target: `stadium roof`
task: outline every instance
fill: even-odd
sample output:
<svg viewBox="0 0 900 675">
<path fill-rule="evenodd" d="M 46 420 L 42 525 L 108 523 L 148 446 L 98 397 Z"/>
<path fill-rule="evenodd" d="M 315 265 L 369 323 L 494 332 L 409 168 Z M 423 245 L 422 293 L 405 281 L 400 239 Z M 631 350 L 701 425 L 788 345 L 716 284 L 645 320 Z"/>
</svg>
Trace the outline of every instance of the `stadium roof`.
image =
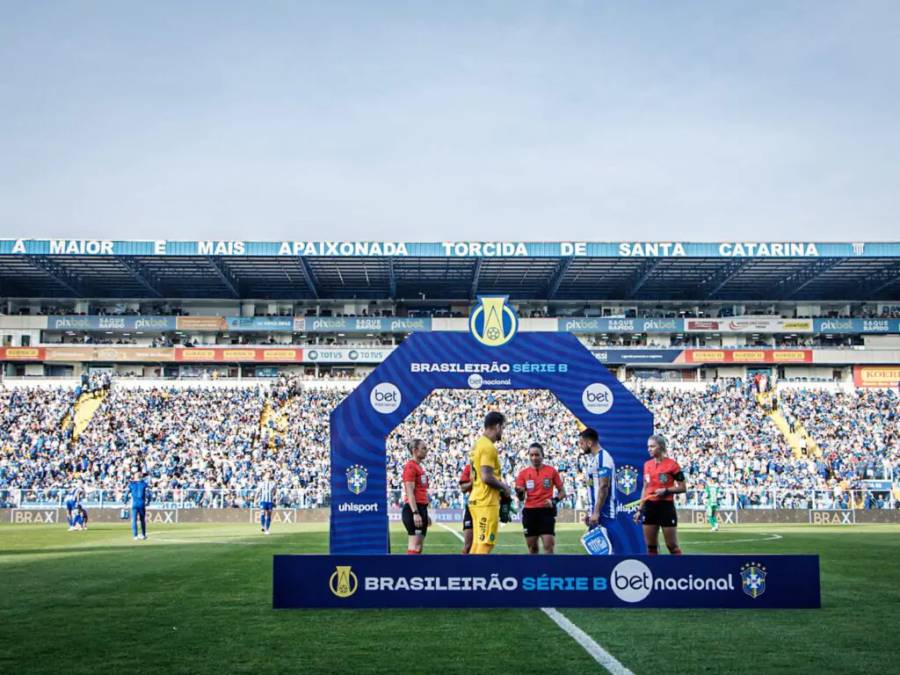
<svg viewBox="0 0 900 675">
<path fill-rule="evenodd" d="M 393 299 L 468 300 L 479 294 L 507 294 L 516 299 L 555 300 L 709 301 L 900 300 L 900 243 L 725 242 L 711 243 L 649 242 L 295 242 L 50 240 L 0 239 L 0 296 L 30 298 L 162 299 L 167 298 L 316 300 L 321 299 Z"/>
</svg>

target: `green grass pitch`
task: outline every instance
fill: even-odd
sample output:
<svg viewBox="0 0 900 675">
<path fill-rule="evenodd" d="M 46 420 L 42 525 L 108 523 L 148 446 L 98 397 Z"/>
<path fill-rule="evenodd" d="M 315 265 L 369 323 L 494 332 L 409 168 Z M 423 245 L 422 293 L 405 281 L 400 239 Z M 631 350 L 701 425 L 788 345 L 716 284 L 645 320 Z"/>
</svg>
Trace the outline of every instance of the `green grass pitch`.
<svg viewBox="0 0 900 675">
<path fill-rule="evenodd" d="M 539 610 L 437 610 L 275 611 L 271 609 L 271 573 L 273 553 L 327 553 L 327 532 L 323 526 L 297 525 L 274 526 L 272 536 L 264 537 L 251 525 L 182 525 L 152 528 L 147 542 L 133 542 L 127 525 L 93 525 L 88 532 L 67 532 L 64 526 L 0 525 L 0 673 L 269 672 L 573 673 L 601 670 L 586 652 Z M 900 660 L 897 635 L 900 630 L 900 526 L 811 527 L 766 525 L 724 528 L 718 534 L 687 526 L 680 529 L 684 549 L 689 553 L 818 553 L 821 557 L 823 609 L 805 611 L 661 610 L 566 609 L 562 612 L 634 673 L 727 672 L 890 672 Z M 427 535 L 427 553 L 453 553 L 461 548 L 452 533 L 435 526 Z M 558 540 L 559 553 L 580 553 L 580 527 L 561 525 Z M 512 525 L 501 532 L 499 553 L 523 552 L 521 530 Z M 393 530 L 393 550 L 405 550 L 405 533 Z"/>
</svg>

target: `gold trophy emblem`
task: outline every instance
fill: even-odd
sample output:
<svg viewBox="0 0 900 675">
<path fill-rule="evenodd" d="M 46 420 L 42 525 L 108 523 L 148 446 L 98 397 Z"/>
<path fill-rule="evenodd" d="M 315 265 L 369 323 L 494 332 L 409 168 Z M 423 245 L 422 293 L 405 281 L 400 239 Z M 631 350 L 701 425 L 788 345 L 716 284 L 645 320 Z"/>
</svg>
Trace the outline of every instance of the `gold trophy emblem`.
<svg viewBox="0 0 900 675">
<path fill-rule="evenodd" d="M 356 576 L 352 571 L 351 566 L 336 566 L 335 572 L 331 576 L 329 580 L 329 586 L 332 593 L 339 598 L 346 598 L 351 596 L 356 592 L 358 585 L 358 580 Z"/>
</svg>

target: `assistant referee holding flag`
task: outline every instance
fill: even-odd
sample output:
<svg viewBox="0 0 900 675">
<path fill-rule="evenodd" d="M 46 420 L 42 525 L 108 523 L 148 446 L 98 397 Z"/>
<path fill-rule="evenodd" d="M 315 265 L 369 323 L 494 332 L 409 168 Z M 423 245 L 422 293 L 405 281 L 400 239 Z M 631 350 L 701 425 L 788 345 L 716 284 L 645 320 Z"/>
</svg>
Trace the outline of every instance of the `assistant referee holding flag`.
<svg viewBox="0 0 900 675">
<path fill-rule="evenodd" d="M 473 484 L 468 506 L 475 526 L 474 539 L 470 554 L 490 554 L 496 542 L 499 527 L 501 500 L 509 500 L 510 488 L 500 480 L 501 468 L 495 443 L 500 440 L 506 419 L 502 413 L 491 411 L 485 417 L 483 435 L 476 441 L 470 456 Z"/>
<path fill-rule="evenodd" d="M 681 555 L 677 534 L 677 514 L 674 502 L 674 495 L 684 493 L 686 489 L 685 477 L 681 468 L 675 461 L 667 456 L 667 441 L 663 436 L 653 435 L 648 438 L 647 446 L 650 459 L 644 463 L 644 488 L 639 508 L 634 517 L 636 522 L 642 520 L 644 537 L 649 555 L 658 555 L 658 529 L 662 529 L 666 545 L 672 555 Z"/>
</svg>

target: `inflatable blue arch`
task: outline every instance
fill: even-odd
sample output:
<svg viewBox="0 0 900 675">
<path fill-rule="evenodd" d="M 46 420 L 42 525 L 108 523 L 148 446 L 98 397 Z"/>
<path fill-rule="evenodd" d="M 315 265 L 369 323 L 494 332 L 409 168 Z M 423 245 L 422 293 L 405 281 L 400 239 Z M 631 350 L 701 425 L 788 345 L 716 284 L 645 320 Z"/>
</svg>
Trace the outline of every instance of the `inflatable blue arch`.
<svg viewBox="0 0 900 675">
<path fill-rule="evenodd" d="M 388 511 L 386 473 L 386 438 L 434 389 L 511 390 L 549 390 L 584 424 L 598 429 L 602 445 L 613 457 L 617 470 L 613 482 L 619 511 L 615 523 L 608 529 L 616 555 L 632 555 L 646 552 L 641 531 L 621 505 L 638 500 L 643 486 L 642 466 L 646 458 L 646 440 L 653 432 L 653 415 L 570 333 L 516 332 L 518 320 L 503 305 L 499 329 L 492 327 L 475 310 L 470 332 L 413 333 L 331 413 L 331 482 L 330 553 L 335 554 L 387 554 L 389 550 Z M 579 449 L 572 447 L 573 458 Z"/>
</svg>

